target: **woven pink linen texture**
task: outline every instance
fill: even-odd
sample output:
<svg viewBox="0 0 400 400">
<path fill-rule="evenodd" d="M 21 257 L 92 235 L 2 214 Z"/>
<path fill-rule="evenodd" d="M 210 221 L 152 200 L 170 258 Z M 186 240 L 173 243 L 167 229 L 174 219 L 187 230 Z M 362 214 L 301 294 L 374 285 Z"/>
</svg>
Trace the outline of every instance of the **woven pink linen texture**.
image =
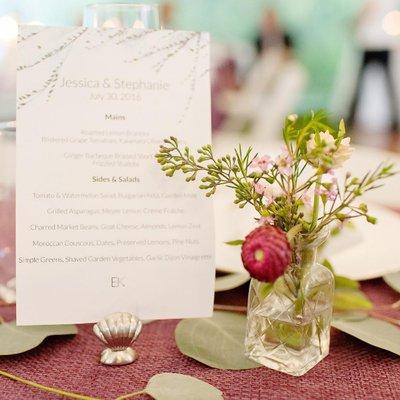
<svg viewBox="0 0 400 400">
<path fill-rule="evenodd" d="M 124 367 L 108 367 L 99 364 L 98 360 L 102 345 L 92 333 L 92 326 L 81 325 L 77 336 L 48 338 L 41 346 L 24 354 L 0 358 L 0 369 L 43 384 L 104 399 L 113 399 L 119 395 L 143 389 L 150 377 L 160 372 L 173 372 L 191 375 L 206 381 L 220 389 L 227 400 L 269 400 L 294 399 L 298 400 L 355 399 L 387 400 L 400 398 L 400 357 L 386 351 L 375 348 L 337 330 L 332 329 L 331 351 L 329 356 L 303 377 L 296 378 L 264 368 L 242 371 L 226 371 L 209 368 L 181 354 L 175 345 L 174 332 L 177 321 L 156 321 L 145 326 L 135 346 L 139 354 L 138 362 Z M 15 266 L 15 254 L 14 205 L 12 201 L 0 207 L 0 247 L 9 246 L 11 252 L 0 260 L 0 282 L 4 282 L 14 274 L 11 266 Z M 59 398 L 0 376 L 0 400 L 43 400 Z M 381 280 L 363 282 L 363 289 L 376 304 L 389 304 L 399 300 L 399 294 L 392 290 Z M 218 294 L 216 300 L 220 304 L 245 304 L 247 287 L 243 286 L 233 291 Z M 7 320 L 15 319 L 15 307 L 0 307 L 0 316 Z M 146 395 L 134 399 L 147 399 Z"/>
<path fill-rule="evenodd" d="M 174 339 L 174 331 L 177 321 L 158 321 L 146 325 L 136 345 L 139 356 L 137 363 L 124 367 L 108 367 L 98 364 L 98 355 L 102 348 L 101 344 L 91 332 L 91 326 L 85 325 L 79 327 L 79 334 L 75 337 L 58 337 L 48 338 L 40 347 L 21 355 L 0 358 L 0 369 L 13 373 L 46 385 L 83 393 L 104 399 L 112 399 L 121 394 L 141 389 L 152 375 L 162 372 L 174 372 L 188 374 L 204 380 L 222 390 L 226 399 L 244 400 L 297 399 L 370 399 L 378 400 L 400 399 L 400 358 L 389 352 L 375 348 L 339 331 L 333 329 L 330 355 L 304 376 L 299 378 L 291 377 L 265 368 L 243 371 L 223 371 L 209 368 L 181 354 L 176 347 Z M 53 399 L 57 397 L 0 377 L 0 400 Z M 364 283 L 364 289 L 376 303 L 386 303 L 398 300 L 398 295 L 379 280 Z M 0 315 L 7 319 L 14 319 L 14 307 L 2 307 L 0 311 Z M 136 398 L 146 399 L 146 396 Z"/>
</svg>

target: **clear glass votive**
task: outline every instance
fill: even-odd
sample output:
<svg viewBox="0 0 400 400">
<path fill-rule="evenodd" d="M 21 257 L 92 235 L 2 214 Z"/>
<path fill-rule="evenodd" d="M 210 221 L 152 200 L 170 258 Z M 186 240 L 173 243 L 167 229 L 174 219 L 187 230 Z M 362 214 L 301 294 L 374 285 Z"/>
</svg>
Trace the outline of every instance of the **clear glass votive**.
<svg viewBox="0 0 400 400">
<path fill-rule="evenodd" d="M 144 4 L 109 3 L 108 3 L 102 4 L 93 4 L 85 6 L 84 10 L 83 25 L 87 27 L 98 28 L 125 28 L 148 29 L 160 29 L 160 22 L 158 5 Z"/>
</svg>

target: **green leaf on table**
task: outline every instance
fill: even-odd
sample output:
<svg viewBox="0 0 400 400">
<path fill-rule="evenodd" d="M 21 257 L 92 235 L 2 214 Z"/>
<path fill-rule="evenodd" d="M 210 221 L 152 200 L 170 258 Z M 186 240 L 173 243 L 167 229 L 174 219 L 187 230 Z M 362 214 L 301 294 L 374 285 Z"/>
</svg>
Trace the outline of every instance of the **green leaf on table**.
<svg viewBox="0 0 400 400">
<path fill-rule="evenodd" d="M 217 277 L 215 283 L 215 292 L 218 292 L 230 290 L 238 287 L 249 281 L 250 277 L 248 273 L 231 273 L 229 274 Z"/>
<path fill-rule="evenodd" d="M 400 356 L 400 329 L 392 324 L 375 318 L 369 317 L 359 321 L 350 321 L 335 317 L 332 323 L 334 327 L 367 343 L 379 348 L 387 350 Z"/>
<path fill-rule="evenodd" d="M 359 282 L 353 280 L 346 277 L 335 275 L 335 283 L 334 306 L 334 310 L 339 312 L 344 311 L 350 312 L 354 310 L 358 310 L 359 311 L 372 309 L 373 305 L 367 297 L 359 288 L 360 287 Z M 352 315 L 348 315 L 349 319 L 353 319 Z"/>
<path fill-rule="evenodd" d="M 343 276 L 335 275 L 335 287 L 338 288 L 344 288 L 359 289 L 360 285 L 359 282 Z"/>
<path fill-rule="evenodd" d="M 332 263 L 327 259 L 325 259 L 320 263 L 328 269 L 335 275 L 334 269 Z"/>
<path fill-rule="evenodd" d="M 5 323 L 0 323 L 0 356 L 11 355 L 22 353 L 32 349 L 36 347 L 42 343 L 46 337 L 50 336 L 67 335 L 75 335 L 78 331 L 76 325 L 35 326 L 16 326 L 15 322 Z"/>
<path fill-rule="evenodd" d="M 359 310 L 365 310 L 372 309 L 373 305 L 362 291 L 349 288 L 336 288 L 334 296 L 334 311 Z"/>
<path fill-rule="evenodd" d="M 193 319 L 182 320 L 177 326 L 175 332 L 175 338 L 177 346 L 183 354 L 211 367 L 221 369 L 241 370 L 260 367 L 260 365 L 250 360 L 245 356 L 244 341 L 246 329 L 246 316 L 229 312 L 214 312 L 213 318 Z"/>
<path fill-rule="evenodd" d="M 203 381 L 188 375 L 177 374 L 175 373 L 163 373 L 154 376 L 150 379 L 144 391 L 146 393 L 156 400 L 223 400 L 222 392 L 213 386 Z"/>
<path fill-rule="evenodd" d="M 359 310 L 347 310 L 349 311 L 336 312 L 338 311 L 335 312 L 334 317 L 343 321 L 359 321 L 365 319 L 369 317 L 369 315 L 368 311 L 364 310 L 365 311 Z"/>
<path fill-rule="evenodd" d="M 359 289 L 360 285 L 358 281 L 342 276 L 336 274 L 333 267 L 332 263 L 327 259 L 322 260 L 322 265 L 323 265 L 327 268 L 333 273 L 335 280 L 335 288 L 341 288 L 345 287 L 348 288 Z"/>
<path fill-rule="evenodd" d="M 346 317 L 350 320 L 358 320 L 366 317 L 362 310 L 367 310 L 372 309 L 373 305 L 364 293 L 360 290 L 360 286 L 359 282 L 351 279 L 344 276 L 336 275 L 333 267 L 327 258 L 321 263 L 332 272 L 334 276 L 335 282 L 334 305 L 334 312 L 341 312 L 345 311 L 348 313 Z M 344 318 L 343 313 L 340 318 Z"/>
<path fill-rule="evenodd" d="M 232 246 L 241 246 L 244 242 L 245 241 L 240 239 L 238 240 L 234 240 L 225 242 L 225 244 Z"/>
<path fill-rule="evenodd" d="M 400 293 L 400 272 L 395 272 L 397 273 L 392 273 L 384 276 L 383 278 L 386 283 L 393 289 Z"/>
</svg>

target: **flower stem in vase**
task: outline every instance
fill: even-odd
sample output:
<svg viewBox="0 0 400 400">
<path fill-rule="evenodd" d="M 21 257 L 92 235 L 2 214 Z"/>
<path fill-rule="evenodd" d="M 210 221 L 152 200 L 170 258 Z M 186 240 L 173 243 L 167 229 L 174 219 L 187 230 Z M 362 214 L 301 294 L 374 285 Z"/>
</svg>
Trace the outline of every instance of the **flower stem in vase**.
<svg viewBox="0 0 400 400">
<path fill-rule="evenodd" d="M 320 197 L 319 193 L 321 185 L 322 175 L 319 175 L 316 181 L 315 186 L 314 196 L 313 203 L 313 209 L 311 226 L 311 230 L 315 229 L 315 228 L 317 224 L 319 213 L 319 207 Z"/>
<path fill-rule="evenodd" d="M 284 148 L 276 158 L 255 153 L 251 147 L 245 150 L 240 145 L 230 154 L 217 158 L 211 145 L 205 145 L 193 152 L 190 148 L 181 146 L 175 137 L 166 138 L 155 157 L 167 177 L 182 173 L 188 182 L 200 180 L 199 189 L 206 191 L 206 197 L 213 196 L 222 186 L 233 190 L 233 201 L 239 208 L 252 207 L 259 215 L 257 222 L 261 225 L 247 235 L 245 240 L 235 240 L 227 244 L 242 246 L 241 254 L 244 267 L 252 278 L 249 291 L 245 348 L 248 357 L 265 366 L 296 376 L 303 375 L 329 353 L 330 329 L 333 305 L 334 277 L 330 270 L 316 262 L 317 249 L 326 240 L 332 223 L 341 225 L 355 218 L 363 218 L 372 225 L 378 221 L 370 215 L 367 204 L 358 201 L 365 192 L 378 188 L 383 180 L 396 174 L 392 163 L 383 163 L 359 178 L 347 173 L 343 182 L 339 182 L 335 173 L 350 157 L 353 150 L 347 137 L 344 121 L 340 121 L 338 129 L 331 125 L 327 114 L 322 111 L 299 116 L 292 114 L 285 119 L 283 129 Z"/>
</svg>

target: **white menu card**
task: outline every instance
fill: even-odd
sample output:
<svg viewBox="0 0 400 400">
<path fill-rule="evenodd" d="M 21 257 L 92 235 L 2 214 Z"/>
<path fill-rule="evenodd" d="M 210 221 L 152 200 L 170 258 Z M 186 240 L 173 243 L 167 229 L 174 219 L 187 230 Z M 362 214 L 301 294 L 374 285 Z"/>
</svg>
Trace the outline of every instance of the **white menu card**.
<svg viewBox="0 0 400 400">
<path fill-rule="evenodd" d="M 173 135 L 191 147 L 198 147 L 211 142 L 209 68 L 209 37 L 206 33 L 117 29 L 64 28 L 21 26 L 18 41 L 17 94 L 17 324 L 24 325 L 78 323 L 94 322 L 113 312 L 128 311 L 143 319 L 202 317 L 211 316 L 214 290 L 214 231 L 211 201 L 193 183 L 187 184 L 183 177 L 166 178 L 154 157 L 163 138 Z"/>
</svg>

